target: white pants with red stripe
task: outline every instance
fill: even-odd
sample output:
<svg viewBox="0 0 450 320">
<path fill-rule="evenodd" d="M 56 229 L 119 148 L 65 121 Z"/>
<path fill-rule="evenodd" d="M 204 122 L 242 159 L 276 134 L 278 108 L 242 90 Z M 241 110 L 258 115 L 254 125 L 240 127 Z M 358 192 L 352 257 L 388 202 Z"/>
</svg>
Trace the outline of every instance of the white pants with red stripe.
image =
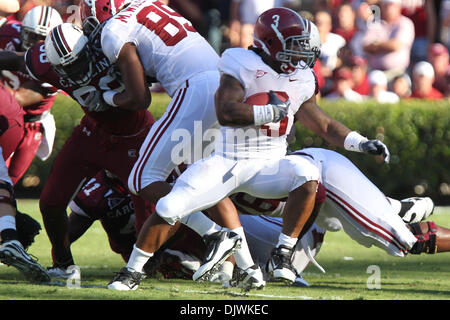
<svg viewBox="0 0 450 320">
<path fill-rule="evenodd" d="M 171 102 L 162 117 L 154 123 L 139 151 L 139 156 L 129 176 L 128 185 L 131 192 L 135 194 L 152 183 L 158 181 L 165 181 L 173 169 L 182 162 L 190 163 L 203 157 L 203 151 L 207 145 L 203 140 L 205 131 L 218 126 L 214 103 L 214 95 L 219 85 L 220 75 L 218 71 L 210 71 L 197 74 L 186 81 L 185 85 L 176 91 Z"/>
<path fill-rule="evenodd" d="M 394 256 L 404 256 L 417 240 L 403 221 L 394 211 L 384 194 L 348 159 L 336 152 L 324 149 L 309 148 L 300 151 L 311 155 L 321 163 L 321 180 L 327 191 L 327 198 L 317 218 L 316 223 L 323 228 L 329 230 L 327 226 L 330 219 L 338 219 L 346 233 L 358 243 L 367 247 L 374 245 L 383 249 L 388 253 Z"/>
<path fill-rule="evenodd" d="M 209 157 L 198 161 L 187 168 L 176 181 L 170 193 L 158 201 L 156 208 L 157 214 L 171 224 L 194 212 L 203 210 L 211 207 L 226 197 L 234 193 L 243 192 L 260 198 L 275 199 L 287 197 L 289 193 L 307 182 L 312 180 L 319 181 L 319 171 L 315 162 L 310 157 L 285 156 L 281 158 L 265 159 L 246 159 L 238 160 L 230 159 L 214 154 Z"/>
<path fill-rule="evenodd" d="M 282 218 L 265 216 L 264 215 L 256 216 L 252 215 L 240 214 L 239 216 L 244 230 L 247 241 L 253 259 L 264 271 L 266 262 L 270 259 L 272 249 L 277 245 L 282 226 Z M 315 257 L 318 253 L 321 247 L 325 233 L 323 229 L 314 223 L 297 244 L 292 257 L 292 264 L 300 274 L 307 266 L 311 261 L 309 256 Z M 309 250 L 308 255 L 305 250 Z"/>
</svg>

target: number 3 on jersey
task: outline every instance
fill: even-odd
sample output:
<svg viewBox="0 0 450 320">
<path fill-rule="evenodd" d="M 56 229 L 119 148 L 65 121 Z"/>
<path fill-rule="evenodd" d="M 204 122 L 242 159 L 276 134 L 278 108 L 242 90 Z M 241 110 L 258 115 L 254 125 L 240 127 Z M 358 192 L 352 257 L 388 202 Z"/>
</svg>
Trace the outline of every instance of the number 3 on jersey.
<svg viewBox="0 0 450 320">
<path fill-rule="evenodd" d="M 190 22 L 174 11 L 170 8 L 160 3 L 156 2 L 155 3 L 142 9 L 136 16 L 138 22 L 156 34 L 164 42 L 166 46 L 173 46 L 175 45 L 187 36 L 187 31 L 197 32 Z"/>
</svg>

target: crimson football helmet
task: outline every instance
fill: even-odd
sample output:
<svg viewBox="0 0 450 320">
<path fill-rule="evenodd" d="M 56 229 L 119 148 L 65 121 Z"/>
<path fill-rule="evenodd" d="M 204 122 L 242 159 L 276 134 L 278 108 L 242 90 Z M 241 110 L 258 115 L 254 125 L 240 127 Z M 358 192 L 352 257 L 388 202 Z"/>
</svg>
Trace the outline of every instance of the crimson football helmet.
<svg viewBox="0 0 450 320">
<path fill-rule="evenodd" d="M 114 15 L 121 10 L 133 0 L 82 0 L 80 4 L 80 8 L 82 23 L 83 32 L 90 38 L 94 38 L 100 32 L 102 24 Z"/>
<path fill-rule="evenodd" d="M 45 51 L 48 59 L 53 68 L 62 78 L 70 81 L 78 85 L 86 85 L 92 78 L 94 68 L 92 54 L 90 50 L 88 38 L 84 35 L 82 29 L 71 23 L 63 23 L 52 29 L 46 37 L 45 42 Z"/>
<path fill-rule="evenodd" d="M 312 23 L 308 20 L 303 18 L 293 10 L 286 8 L 272 8 L 262 13 L 258 18 L 254 27 L 254 46 L 261 49 L 273 59 L 281 64 L 281 72 L 290 73 L 296 69 L 311 67 L 316 60 L 316 54 L 313 50 L 310 43 Z"/>
</svg>

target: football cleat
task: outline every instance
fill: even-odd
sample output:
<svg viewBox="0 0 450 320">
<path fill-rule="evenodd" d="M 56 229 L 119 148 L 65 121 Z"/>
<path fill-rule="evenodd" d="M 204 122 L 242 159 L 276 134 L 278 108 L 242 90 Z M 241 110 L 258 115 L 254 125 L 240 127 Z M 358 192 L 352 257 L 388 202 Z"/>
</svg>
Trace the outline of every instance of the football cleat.
<svg viewBox="0 0 450 320">
<path fill-rule="evenodd" d="M 193 275 L 192 279 L 195 281 L 202 280 L 209 280 L 211 276 L 217 272 L 224 261 L 238 249 L 239 250 L 242 239 L 237 233 L 231 231 L 221 230 L 210 235 L 206 235 L 202 238 L 204 239 L 206 246 L 205 258 L 202 264 Z"/>
<path fill-rule="evenodd" d="M 11 240 L 4 243 L 0 249 L 0 261 L 4 264 L 15 267 L 17 269 L 30 281 L 36 283 L 49 282 L 50 278 L 48 274 L 44 268 L 35 260 L 26 253 L 19 241 L 15 240 Z"/>
<path fill-rule="evenodd" d="M 108 289 L 123 291 L 136 290 L 138 287 L 141 281 L 145 278 L 145 274 L 136 271 L 132 271 L 126 267 L 124 267 L 118 272 L 108 285 Z"/>
<path fill-rule="evenodd" d="M 399 215 L 405 223 L 414 223 L 422 221 L 429 217 L 433 212 L 434 208 L 434 204 L 431 198 L 427 197 L 412 197 L 401 200 L 401 209 Z"/>
<path fill-rule="evenodd" d="M 310 286 L 308 282 L 300 275 L 297 275 L 297 277 L 292 285 L 292 286 L 299 287 L 308 287 Z"/>
<path fill-rule="evenodd" d="M 292 265 L 291 260 L 293 252 L 293 248 L 291 248 L 281 245 L 272 250 L 271 255 L 266 265 L 266 271 L 270 276 L 272 281 L 282 281 L 288 283 L 293 283 L 297 277 L 297 273 L 295 269 Z"/>
<path fill-rule="evenodd" d="M 240 270 L 237 282 L 237 287 L 244 289 L 246 291 L 248 291 L 252 289 L 263 289 L 265 286 L 266 282 L 264 281 L 263 274 L 259 266 L 255 265 L 254 265 L 244 270 Z"/>
<path fill-rule="evenodd" d="M 49 276 L 53 278 L 64 279 L 68 279 L 79 278 L 80 276 L 80 271 L 79 267 L 75 265 L 70 265 L 72 266 L 64 267 L 58 267 L 54 266 L 47 268 L 47 272 Z"/>
</svg>

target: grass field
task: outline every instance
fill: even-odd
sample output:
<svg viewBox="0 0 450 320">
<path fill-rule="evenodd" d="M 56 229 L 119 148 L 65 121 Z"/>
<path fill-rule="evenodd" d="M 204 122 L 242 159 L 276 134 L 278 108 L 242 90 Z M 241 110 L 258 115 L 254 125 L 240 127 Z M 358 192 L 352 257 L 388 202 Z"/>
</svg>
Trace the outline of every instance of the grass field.
<svg viewBox="0 0 450 320">
<path fill-rule="evenodd" d="M 118 292 L 107 290 L 106 286 L 113 276 L 125 264 L 120 256 L 110 250 L 106 236 L 100 224 L 96 222 L 81 239 L 72 245 L 72 250 L 76 263 L 81 269 L 81 288 L 68 288 L 64 281 L 57 281 L 42 285 L 30 284 L 24 278 L 14 267 L 0 266 L 0 300 L 234 300 L 238 301 L 249 300 L 353 300 L 357 299 L 374 300 L 450 300 L 450 253 L 431 255 L 409 256 L 403 259 L 389 256 L 376 247 L 368 249 L 356 244 L 343 232 L 327 233 L 322 249 L 316 260 L 327 270 L 324 275 L 311 265 L 305 270 L 304 277 L 310 284 L 310 288 L 300 288 L 288 287 L 283 284 L 268 283 L 264 290 L 245 293 L 237 289 L 222 289 L 218 283 L 197 283 L 185 280 L 145 279 L 137 291 L 129 292 Z M 39 258 L 39 262 L 44 266 L 51 266 L 50 245 L 46 234 L 44 230 L 36 238 L 36 242 L 30 247 L 29 252 Z M 19 210 L 30 214 L 42 223 L 37 200 L 18 200 Z M 432 217 L 433 221 L 442 226 L 450 226 L 450 208 L 437 207 Z M 368 289 L 368 280 L 373 274 L 369 266 L 379 267 L 380 289 Z"/>
</svg>

